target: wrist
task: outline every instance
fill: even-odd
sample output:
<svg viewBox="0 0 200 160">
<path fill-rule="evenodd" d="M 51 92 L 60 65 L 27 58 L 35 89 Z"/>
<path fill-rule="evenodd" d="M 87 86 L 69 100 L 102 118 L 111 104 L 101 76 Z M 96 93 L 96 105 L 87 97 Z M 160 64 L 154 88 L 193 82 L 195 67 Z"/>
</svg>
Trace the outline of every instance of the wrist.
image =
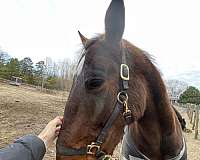
<svg viewBox="0 0 200 160">
<path fill-rule="evenodd" d="M 48 148 L 48 144 L 46 136 L 42 134 L 40 134 L 39 133 L 38 138 L 42 140 L 44 144 L 46 149 Z"/>
</svg>

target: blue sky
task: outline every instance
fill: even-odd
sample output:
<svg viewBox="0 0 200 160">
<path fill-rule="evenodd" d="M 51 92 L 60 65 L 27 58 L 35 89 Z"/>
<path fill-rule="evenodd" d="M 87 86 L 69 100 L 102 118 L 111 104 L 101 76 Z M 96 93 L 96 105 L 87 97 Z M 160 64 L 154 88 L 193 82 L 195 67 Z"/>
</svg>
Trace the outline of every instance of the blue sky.
<svg viewBox="0 0 200 160">
<path fill-rule="evenodd" d="M 20 58 L 27 56 L 31 57 L 35 62 L 41 60 L 48 56 L 56 60 L 67 58 L 73 59 L 80 47 L 80 40 L 76 31 L 80 30 L 85 36 L 89 38 L 93 36 L 97 33 L 104 33 L 104 15 L 111 0 L 75 0 L 71 1 L 63 0 L 0 0 L 0 47 L 12 56 Z M 124 37 L 135 45 L 145 50 L 154 56 L 158 65 L 165 77 L 170 77 L 186 71 L 200 70 L 200 49 L 199 45 L 200 39 L 200 20 L 199 0 L 193 0 L 125 0 L 126 10 L 126 27 Z"/>
</svg>

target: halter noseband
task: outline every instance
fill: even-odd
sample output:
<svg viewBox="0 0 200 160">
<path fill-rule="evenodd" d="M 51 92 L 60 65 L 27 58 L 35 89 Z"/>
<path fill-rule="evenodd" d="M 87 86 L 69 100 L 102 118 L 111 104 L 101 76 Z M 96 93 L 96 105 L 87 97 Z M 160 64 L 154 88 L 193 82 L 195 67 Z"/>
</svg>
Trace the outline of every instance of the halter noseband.
<svg viewBox="0 0 200 160">
<path fill-rule="evenodd" d="M 133 122 L 133 117 L 131 112 L 128 107 L 128 96 L 127 91 L 129 87 L 128 83 L 129 79 L 129 68 L 126 61 L 126 56 L 127 48 L 120 47 L 122 48 L 121 54 L 122 52 L 122 62 L 120 68 L 120 90 L 117 96 L 117 102 L 112 113 L 101 131 L 97 138 L 95 142 L 93 142 L 85 147 L 78 149 L 69 148 L 62 146 L 56 146 L 57 154 L 61 156 L 83 156 L 88 155 L 96 157 L 99 160 L 104 160 L 111 159 L 111 157 L 101 150 L 101 146 L 105 141 L 105 139 L 109 130 L 112 126 L 114 122 L 117 118 L 120 113 L 122 113 L 125 121 L 128 125 Z"/>
</svg>

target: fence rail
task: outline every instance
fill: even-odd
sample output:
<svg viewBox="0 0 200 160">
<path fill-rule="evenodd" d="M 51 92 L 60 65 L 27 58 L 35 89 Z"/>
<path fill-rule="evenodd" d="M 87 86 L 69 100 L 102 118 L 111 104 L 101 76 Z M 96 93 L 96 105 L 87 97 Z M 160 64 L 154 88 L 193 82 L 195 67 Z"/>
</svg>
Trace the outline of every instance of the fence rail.
<svg viewBox="0 0 200 160">
<path fill-rule="evenodd" d="M 196 139 L 198 138 L 199 130 L 199 114 L 200 106 L 198 105 L 190 104 L 186 104 L 187 110 L 187 114 L 189 118 L 190 122 L 190 123 L 192 126 L 192 130 L 196 131 L 195 132 L 195 134 L 194 138 Z"/>
</svg>

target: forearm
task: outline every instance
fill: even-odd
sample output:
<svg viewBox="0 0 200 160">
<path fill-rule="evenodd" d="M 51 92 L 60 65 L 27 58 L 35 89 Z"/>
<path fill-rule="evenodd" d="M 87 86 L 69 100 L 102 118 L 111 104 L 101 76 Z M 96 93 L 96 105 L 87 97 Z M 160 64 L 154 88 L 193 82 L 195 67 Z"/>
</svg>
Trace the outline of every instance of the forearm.
<svg viewBox="0 0 200 160">
<path fill-rule="evenodd" d="M 0 160 L 42 160 L 46 151 L 46 149 L 44 143 L 41 139 L 34 135 L 27 135 L 17 140 L 12 144 L 5 148 L 1 149 L 0 150 Z"/>
</svg>

